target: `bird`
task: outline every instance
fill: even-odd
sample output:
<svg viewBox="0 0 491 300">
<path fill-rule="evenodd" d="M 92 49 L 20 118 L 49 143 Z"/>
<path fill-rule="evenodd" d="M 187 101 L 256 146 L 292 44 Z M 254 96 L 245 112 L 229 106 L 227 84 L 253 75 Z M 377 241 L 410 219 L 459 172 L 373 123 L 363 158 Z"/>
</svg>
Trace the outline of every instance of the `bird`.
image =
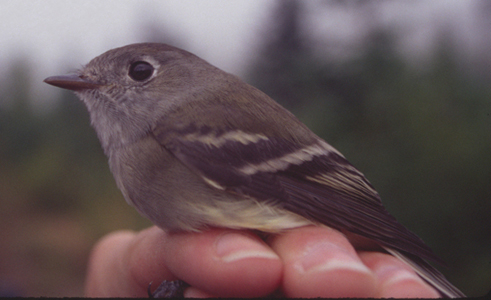
<svg viewBox="0 0 491 300">
<path fill-rule="evenodd" d="M 325 226 L 366 238 L 413 268 L 416 273 L 445 297 L 461 297 L 466 296 L 427 261 L 442 262 L 421 239 L 402 225 L 385 209 L 377 192 L 367 179 L 337 150 L 315 134 L 292 114 L 264 93 L 233 75 L 221 70 L 190 52 L 165 44 L 157 43 L 139 43 L 112 49 L 95 58 L 74 74 L 47 77 L 45 83 L 73 91 L 86 105 L 94 128 L 109 162 L 110 169 L 126 201 L 160 228 L 170 231 L 202 231 L 209 227 L 219 227 L 256 230 L 267 233 L 280 233 L 286 230 L 308 225 Z"/>
</svg>

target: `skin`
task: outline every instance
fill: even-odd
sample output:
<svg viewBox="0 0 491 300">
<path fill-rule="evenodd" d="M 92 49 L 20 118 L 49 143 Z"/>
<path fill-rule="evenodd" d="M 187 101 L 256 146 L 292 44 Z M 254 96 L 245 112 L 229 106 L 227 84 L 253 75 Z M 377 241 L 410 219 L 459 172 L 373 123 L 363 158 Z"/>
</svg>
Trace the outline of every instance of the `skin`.
<svg viewBox="0 0 491 300">
<path fill-rule="evenodd" d="M 187 297 L 259 297 L 274 294 L 289 297 L 385 297 L 435 298 L 440 295 L 420 278 L 411 268 L 392 256 L 376 251 L 357 251 L 342 233 L 327 227 L 306 226 L 287 231 L 282 234 L 271 236 L 265 241 L 250 231 L 213 228 L 200 233 L 166 233 L 155 226 L 140 232 L 126 231 L 114 232 L 101 239 L 93 249 L 90 257 L 86 282 L 86 297 L 146 297 L 149 282 L 154 290 L 162 280 L 182 279 L 191 285 L 183 294 Z"/>
</svg>

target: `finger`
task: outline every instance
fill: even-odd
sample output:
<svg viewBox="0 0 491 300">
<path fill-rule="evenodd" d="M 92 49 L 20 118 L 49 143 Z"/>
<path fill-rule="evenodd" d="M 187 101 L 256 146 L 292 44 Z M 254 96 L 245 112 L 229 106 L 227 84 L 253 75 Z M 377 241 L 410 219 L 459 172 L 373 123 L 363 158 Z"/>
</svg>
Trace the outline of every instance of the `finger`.
<svg viewBox="0 0 491 300">
<path fill-rule="evenodd" d="M 434 289 L 421 279 L 408 265 L 396 258 L 388 254 L 373 252 L 360 252 L 359 255 L 362 261 L 374 272 L 378 279 L 379 285 L 377 297 L 390 298 L 438 298 L 440 294 Z"/>
<path fill-rule="evenodd" d="M 152 227 L 137 234 L 130 231 L 120 231 L 109 235 L 100 240 L 93 250 L 90 256 L 85 290 L 88 297 L 143 297 L 147 296 L 147 289 L 150 282 L 154 282 L 156 288 L 164 278 L 170 280 L 177 279 L 166 269 L 163 257 L 163 245 L 165 244 L 166 234 L 161 230 L 156 227 Z"/>
<path fill-rule="evenodd" d="M 375 295 L 377 283 L 375 275 L 362 263 L 354 249 L 345 237 L 339 232 L 330 228 L 324 227 L 307 226 L 288 231 L 271 239 L 271 246 L 282 258 L 284 265 L 284 273 L 282 288 L 287 297 L 371 297 Z"/>
<path fill-rule="evenodd" d="M 216 298 L 216 296 L 212 295 L 209 294 L 205 292 L 194 287 L 190 287 L 186 289 L 183 296 L 186 298 Z"/>
<path fill-rule="evenodd" d="M 165 253 L 166 264 L 171 272 L 192 286 L 207 294 L 224 297 L 257 297 L 267 295 L 279 287 L 282 273 L 282 262 L 270 247 L 257 236 L 247 231 L 214 228 L 200 233 L 176 233 L 170 234 Z"/>
</svg>

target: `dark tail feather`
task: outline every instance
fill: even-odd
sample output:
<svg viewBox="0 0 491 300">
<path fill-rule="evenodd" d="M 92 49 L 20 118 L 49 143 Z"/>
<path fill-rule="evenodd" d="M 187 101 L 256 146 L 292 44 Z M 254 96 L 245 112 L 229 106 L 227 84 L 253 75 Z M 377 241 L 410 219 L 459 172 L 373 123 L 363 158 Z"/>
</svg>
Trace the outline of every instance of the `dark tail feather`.
<svg viewBox="0 0 491 300">
<path fill-rule="evenodd" d="M 384 249 L 407 264 L 412 267 L 419 276 L 436 289 L 437 289 L 442 296 L 448 298 L 459 298 L 466 297 L 463 293 L 449 282 L 447 280 L 441 273 L 424 260 L 416 256 L 408 254 L 403 254 L 396 250 L 384 247 Z"/>
</svg>

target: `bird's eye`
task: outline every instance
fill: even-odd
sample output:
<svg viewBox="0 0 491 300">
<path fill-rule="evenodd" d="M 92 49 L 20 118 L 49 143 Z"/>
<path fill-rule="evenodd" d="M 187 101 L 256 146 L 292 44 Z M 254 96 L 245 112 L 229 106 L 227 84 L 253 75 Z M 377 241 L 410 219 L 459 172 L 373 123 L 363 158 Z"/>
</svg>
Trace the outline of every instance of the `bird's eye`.
<svg viewBox="0 0 491 300">
<path fill-rule="evenodd" d="M 132 63 L 129 69 L 129 73 L 128 73 L 131 78 L 136 81 L 143 81 L 151 77 L 154 71 L 154 67 L 150 64 L 146 62 L 142 61 L 139 61 Z"/>
</svg>

